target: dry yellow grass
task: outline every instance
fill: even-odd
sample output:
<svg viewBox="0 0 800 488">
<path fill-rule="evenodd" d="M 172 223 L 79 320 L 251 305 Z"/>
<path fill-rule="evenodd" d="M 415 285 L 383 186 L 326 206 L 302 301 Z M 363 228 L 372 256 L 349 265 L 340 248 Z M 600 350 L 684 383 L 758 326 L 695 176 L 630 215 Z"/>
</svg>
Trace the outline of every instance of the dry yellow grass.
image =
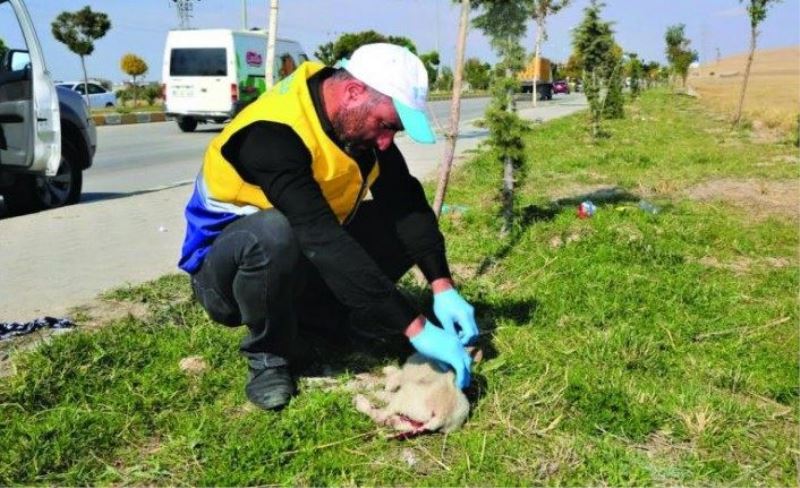
<svg viewBox="0 0 800 488">
<path fill-rule="evenodd" d="M 797 130 L 798 116 L 800 112 L 800 45 L 791 47 L 756 51 L 754 58 L 744 102 L 743 115 L 748 119 L 785 132 Z M 733 116 L 737 107 L 746 65 L 747 52 L 700 66 L 689 74 L 688 83 L 700 95 L 703 102 L 713 109 Z"/>
</svg>

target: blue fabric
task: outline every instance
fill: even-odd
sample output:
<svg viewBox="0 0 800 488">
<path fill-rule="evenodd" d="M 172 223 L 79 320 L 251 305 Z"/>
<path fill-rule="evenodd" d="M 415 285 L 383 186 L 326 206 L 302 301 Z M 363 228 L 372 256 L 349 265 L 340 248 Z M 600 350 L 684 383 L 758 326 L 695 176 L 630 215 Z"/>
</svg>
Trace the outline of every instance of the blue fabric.
<svg viewBox="0 0 800 488">
<path fill-rule="evenodd" d="M 242 216 L 235 213 L 215 211 L 208 208 L 198 187 L 199 182 L 196 182 L 194 191 L 186 207 L 185 212 L 187 227 L 179 264 L 179 268 L 191 274 L 195 273 L 200 267 L 214 240 L 223 230 L 226 226 Z"/>
<path fill-rule="evenodd" d="M 393 98 L 394 105 L 402 123 L 405 131 L 411 139 L 419 143 L 431 144 L 436 142 L 436 138 L 424 111 L 415 109 L 404 104 Z"/>
</svg>

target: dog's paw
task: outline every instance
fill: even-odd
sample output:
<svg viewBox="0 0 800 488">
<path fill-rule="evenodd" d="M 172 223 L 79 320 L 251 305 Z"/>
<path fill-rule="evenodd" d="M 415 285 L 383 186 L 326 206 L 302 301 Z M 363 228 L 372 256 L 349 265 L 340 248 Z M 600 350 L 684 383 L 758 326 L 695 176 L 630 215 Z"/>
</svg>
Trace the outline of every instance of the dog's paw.
<svg viewBox="0 0 800 488">
<path fill-rule="evenodd" d="M 359 394 L 354 397 L 354 404 L 357 410 L 363 413 L 368 414 L 372 411 L 373 407 L 370 401 L 363 395 Z"/>
</svg>

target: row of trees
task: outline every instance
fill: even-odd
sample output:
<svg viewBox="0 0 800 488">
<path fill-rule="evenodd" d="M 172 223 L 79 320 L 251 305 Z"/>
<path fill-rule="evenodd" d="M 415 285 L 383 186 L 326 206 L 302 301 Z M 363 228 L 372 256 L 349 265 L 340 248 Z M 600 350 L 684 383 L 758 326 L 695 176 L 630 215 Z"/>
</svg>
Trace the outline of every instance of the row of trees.
<svg viewBox="0 0 800 488">
<path fill-rule="evenodd" d="M 439 72 L 440 53 L 433 51 L 419 55 L 426 67 L 431 85 L 435 88 L 453 88 L 453 105 L 450 128 L 446 133 L 447 144 L 433 209 L 439 215 L 447 184 L 457 132 L 461 82 L 466 76 L 474 88 L 491 87 L 492 99 L 486 114 L 486 121 L 490 131 L 489 142 L 503 166 L 502 210 L 504 234 L 510 231 L 514 218 L 514 187 L 523 169 L 523 133 L 530 128 L 517 116 L 514 95 L 518 90 L 515 73 L 523 67 L 525 52 L 521 44 L 529 20 L 533 20 L 537 28 L 533 57 L 539 57 L 541 44 L 546 38 L 546 19 L 569 4 L 571 0 L 454 0 L 462 9 L 457 47 L 456 73 L 444 68 Z M 602 134 L 600 124 L 603 119 L 624 117 L 622 89 L 624 77 L 630 78 L 632 95 L 636 96 L 641 88 L 639 80 L 649 81 L 662 76 L 665 71 L 656 64 L 640 62 L 636 53 L 625 54 L 615 40 L 611 22 L 602 20 L 600 14 L 604 5 L 597 0 L 591 0 L 581 23 L 573 31 L 573 53 L 564 68 L 565 73 L 580 74 L 590 106 L 590 129 L 594 138 Z M 53 35 L 80 56 L 86 78 L 84 57 L 94 51 L 93 41 L 104 36 L 111 25 L 105 13 L 93 12 L 88 6 L 76 13 L 62 12 L 53 24 Z M 416 47 L 410 39 L 397 36 L 385 36 L 374 31 L 346 34 L 335 41 L 320 46 L 314 55 L 326 64 L 333 64 L 340 59 L 348 57 L 360 45 L 373 42 L 391 42 L 402 45 L 417 53 Z M 669 28 L 666 35 L 667 55 L 672 73 L 681 77 L 684 83 L 689 66 L 697 57 L 684 33 L 684 26 L 680 24 Z M 472 24 L 487 36 L 500 61 L 493 68 L 477 59 L 463 60 L 469 11 L 479 11 Z M 742 91 L 743 98 L 752 59 L 758 24 L 765 19 L 767 5 L 779 0 L 750 0 L 748 10 L 751 20 L 751 50 Z M 146 63 L 132 55 L 127 55 L 122 62 L 123 71 L 135 77 L 147 71 Z"/>
<path fill-rule="evenodd" d="M 483 12 L 474 19 L 474 25 L 486 34 L 500 60 L 495 70 L 500 75 L 492 80 L 492 102 L 485 116 L 490 130 L 490 143 L 503 167 L 502 209 L 504 234 L 510 230 L 514 219 L 514 183 L 522 177 L 522 135 L 526 128 L 516 115 L 513 95 L 515 86 L 513 72 L 521 66 L 522 50 L 519 40 L 525 35 L 525 16 L 532 17 L 538 28 L 534 57 L 538 57 L 540 41 L 546 37 L 546 18 L 568 4 L 570 0 L 476 0 L 471 6 Z M 669 72 L 680 76 L 684 84 L 689 65 L 698 58 L 684 34 L 684 26 L 680 24 L 669 28 L 666 33 L 667 53 L 670 69 L 664 69 L 653 63 L 642 63 L 634 52 L 624 55 L 621 47 L 616 43 L 611 23 L 601 19 L 600 14 L 604 5 L 597 0 L 592 0 L 585 9 L 583 20 L 573 31 L 573 45 L 572 68 L 580 73 L 590 108 L 589 124 L 594 139 L 602 134 L 600 124 L 603 119 L 624 117 L 623 78 L 630 78 L 631 96 L 636 97 L 641 89 L 640 80 L 664 79 Z M 738 123 L 758 32 L 756 27 L 765 19 L 768 5 L 780 0 L 739 0 L 749 4 L 747 9 L 751 22 L 751 48 L 744 77 L 739 107 L 734 123 Z M 439 186 L 447 186 L 446 178 L 440 178 Z M 469 6 L 469 0 L 462 0 L 462 6 Z M 443 166 L 449 165 L 450 161 L 443 161 Z M 459 96 L 454 93 L 454 104 Z M 450 174 L 443 170 L 442 175 Z"/>
<path fill-rule="evenodd" d="M 347 58 L 361 45 L 380 42 L 397 44 L 405 47 L 419 56 L 425 66 L 430 84 L 435 84 L 440 63 L 439 53 L 435 51 L 422 54 L 418 53 L 416 46 L 413 41 L 406 37 L 400 36 L 385 36 L 373 30 L 356 33 L 348 33 L 341 36 L 335 41 L 320 45 L 313 55 L 326 65 L 332 66 L 340 60 Z"/>
</svg>

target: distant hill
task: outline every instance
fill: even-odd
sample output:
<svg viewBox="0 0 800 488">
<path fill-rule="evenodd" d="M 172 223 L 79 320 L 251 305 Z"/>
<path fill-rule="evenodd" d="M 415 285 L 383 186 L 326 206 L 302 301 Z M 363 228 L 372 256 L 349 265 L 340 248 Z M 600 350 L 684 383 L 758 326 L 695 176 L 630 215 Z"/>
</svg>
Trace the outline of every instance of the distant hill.
<svg viewBox="0 0 800 488">
<path fill-rule="evenodd" d="M 797 130 L 797 122 L 800 111 L 800 45 L 782 48 L 759 50 L 755 53 L 743 109 L 745 117 L 785 131 Z M 702 102 L 720 112 L 732 114 L 737 106 L 746 65 L 747 53 L 742 53 L 705 64 L 691 70 L 687 82 L 701 97 Z"/>
<path fill-rule="evenodd" d="M 757 50 L 754 57 L 751 76 L 770 75 L 793 75 L 800 78 L 800 45 L 766 50 Z M 718 76 L 733 76 L 738 75 L 743 76 L 746 65 L 747 53 L 742 53 L 704 64 L 699 67 L 699 75 L 706 76 L 713 72 Z"/>
</svg>

